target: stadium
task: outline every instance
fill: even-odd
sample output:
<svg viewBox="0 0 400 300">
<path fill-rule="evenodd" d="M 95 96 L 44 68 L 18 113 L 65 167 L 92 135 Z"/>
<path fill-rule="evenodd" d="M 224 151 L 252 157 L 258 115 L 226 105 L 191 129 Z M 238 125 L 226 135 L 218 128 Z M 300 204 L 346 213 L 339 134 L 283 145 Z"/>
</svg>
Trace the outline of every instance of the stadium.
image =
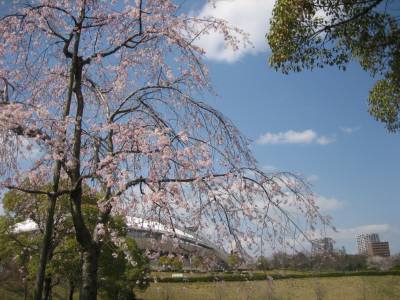
<svg viewBox="0 0 400 300">
<path fill-rule="evenodd" d="M 179 257 L 182 262 L 184 270 L 194 270 L 199 269 L 199 266 L 193 264 L 193 258 L 200 258 L 204 265 L 200 268 L 205 268 L 215 270 L 225 269 L 228 264 L 228 253 L 197 233 L 193 231 L 186 229 L 185 230 L 176 228 L 173 230 L 158 222 L 150 221 L 136 217 L 126 217 L 127 235 L 134 238 L 139 249 L 146 253 L 150 260 L 151 268 L 157 270 L 164 268 L 159 265 L 159 257 L 164 256 L 175 257 Z M 23 222 L 17 223 L 14 228 L 14 233 L 33 232 L 38 230 L 38 225 L 30 219 Z"/>
</svg>

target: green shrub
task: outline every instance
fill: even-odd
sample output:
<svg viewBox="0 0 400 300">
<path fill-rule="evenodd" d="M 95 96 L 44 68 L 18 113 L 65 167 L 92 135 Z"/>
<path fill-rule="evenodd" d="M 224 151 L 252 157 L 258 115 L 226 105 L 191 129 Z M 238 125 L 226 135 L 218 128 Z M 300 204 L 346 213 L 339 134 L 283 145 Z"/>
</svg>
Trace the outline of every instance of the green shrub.
<svg viewBox="0 0 400 300">
<path fill-rule="evenodd" d="M 325 277 L 334 277 L 357 276 L 382 276 L 389 275 L 400 276 L 400 271 L 396 270 L 386 271 L 379 271 L 369 270 L 371 271 L 349 272 L 341 272 L 319 273 L 290 274 L 274 274 L 270 275 L 259 273 L 247 273 L 231 274 L 227 273 L 210 275 L 206 276 L 198 276 L 179 278 L 160 278 L 156 281 L 160 282 L 167 283 L 192 282 L 190 283 L 203 282 L 233 281 L 245 281 L 266 280 L 272 278 L 275 280 L 290 279 L 312 278 Z"/>
</svg>

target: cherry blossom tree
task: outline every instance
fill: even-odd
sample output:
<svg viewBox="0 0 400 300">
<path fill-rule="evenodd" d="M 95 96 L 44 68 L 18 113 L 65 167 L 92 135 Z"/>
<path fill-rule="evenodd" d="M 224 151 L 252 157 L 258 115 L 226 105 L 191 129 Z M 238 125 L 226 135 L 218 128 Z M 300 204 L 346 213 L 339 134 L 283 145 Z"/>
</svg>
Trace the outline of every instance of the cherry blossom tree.
<svg viewBox="0 0 400 300">
<path fill-rule="evenodd" d="M 81 299 L 96 299 L 98 259 L 104 236 L 108 235 L 123 248 L 125 243 L 107 227 L 111 213 L 136 216 L 160 223 L 174 232 L 179 228 L 190 228 L 223 247 L 234 244 L 237 251 L 258 251 L 268 240 L 292 247 L 299 236 L 307 237 L 306 233 L 319 221 L 326 223 L 326 219 L 320 215 L 307 185 L 296 177 L 288 173 L 267 174 L 259 169 L 248 147 L 249 142 L 226 117 L 201 99 L 205 94 L 213 92 L 203 60 L 204 50 L 196 46 L 197 39 L 213 30 L 223 34 L 227 47 L 236 49 L 247 44 L 246 35 L 221 20 L 211 17 L 201 18 L 185 13 L 177 3 L 171 0 L 103 1 L 90 0 L 36 0 L 2 10 L 8 12 L 0 18 L 0 76 L 3 89 L 0 107 L 0 176 L 2 187 L 27 193 L 47 195 L 49 201 L 48 214 L 37 280 L 35 298 L 40 300 L 49 240 L 51 236 L 55 203 L 60 196 L 69 195 L 76 238 L 83 250 Z M 98 191 L 103 197 L 99 203 L 100 213 L 95 229 L 91 230 L 85 222 L 82 210 L 82 188 L 85 184 Z M 23 180 L 28 179 L 31 185 L 39 187 L 52 181 L 52 191 L 24 187 Z"/>
</svg>

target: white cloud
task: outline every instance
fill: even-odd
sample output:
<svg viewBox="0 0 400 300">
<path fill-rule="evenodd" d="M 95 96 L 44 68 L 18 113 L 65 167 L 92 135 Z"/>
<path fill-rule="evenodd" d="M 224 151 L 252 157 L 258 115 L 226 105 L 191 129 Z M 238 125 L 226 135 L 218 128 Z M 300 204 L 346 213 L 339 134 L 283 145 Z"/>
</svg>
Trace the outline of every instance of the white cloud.
<svg viewBox="0 0 400 300">
<path fill-rule="evenodd" d="M 311 175 L 306 178 L 307 182 L 311 183 L 315 182 L 319 180 L 319 176 L 314 174 Z"/>
<path fill-rule="evenodd" d="M 274 5 L 275 0 L 225 0 L 215 2 L 215 6 L 209 2 L 204 5 L 198 14 L 199 17 L 211 16 L 228 21 L 231 27 L 236 27 L 243 30 L 249 37 L 253 47 L 241 48 L 235 51 L 226 47 L 224 40 L 221 34 L 213 32 L 208 35 L 201 38 L 197 43 L 201 47 L 206 51 L 206 56 L 211 59 L 228 62 L 234 62 L 246 54 L 256 54 L 267 50 L 267 42 L 265 36 L 269 28 L 269 19 L 272 14 L 272 10 Z"/>
<path fill-rule="evenodd" d="M 315 195 L 314 199 L 315 201 L 316 206 L 318 207 L 320 212 L 324 214 L 328 212 L 342 208 L 345 206 L 345 203 L 333 197 L 327 197 L 319 195 Z M 281 207 L 283 207 L 288 211 L 292 212 L 292 213 L 296 211 L 294 208 L 298 202 L 297 198 L 293 195 L 283 197 L 286 199 L 286 203 Z"/>
<path fill-rule="evenodd" d="M 313 129 L 308 129 L 303 131 L 297 131 L 291 130 L 284 132 L 272 133 L 268 132 L 260 136 L 255 142 L 262 145 L 267 144 L 307 144 L 316 143 L 320 145 L 326 145 L 334 142 L 334 139 L 329 137 L 323 136 L 318 135 Z"/>
<path fill-rule="evenodd" d="M 330 198 L 322 196 L 317 196 L 315 201 L 317 206 L 318 206 L 321 211 L 324 212 L 330 211 L 342 208 L 344 206 L 344 202 L 340 201 L 335 198 L 331 197 Z"/>
<path fill-rule="evenodd" d="M 336 210 L 338 210 L 345 207 L 346 203 L 337 199 L 333 197 L 327 197 L 320 195 L 314 195 L 313 198 L 315 204 L 318 208 L 319 212 L 324 215 Z M 286 211 L 292 213 L 290 214 L 301 216 L 297 214 L 300 212 L 298 208 L 300 204 L 301 207 L 303 202 L 299 202 L 299 199 L 293 194 L 288 193 L 280 198 L 280 204 L 282 208 Z"/>
<path fill-rule="evenodd" d="M 331 235 L 334 239 L 343 240 L 353 240 L 355 241 L 357 235 L 363 233 L 376 233 L 380 234 L 390 232 L 391 228 L 389 224 L 370 224 L 368 225 L 364 225 L 351 228 L 339 229 L 337 229 L 337 232 L 332 232 Z"/>
<path fill-rule="evenodd" d="M 360 130 L 360 126 L 356 126 L 358 127 L 340 127 L 341 131 L 345 132 L 343 133 L 351 134 L 359 130 Z"/>
<path fill-rule="evenodd" d="M 321 145 L 327 145 L 334 142 L 335 140 L 335 139 L 331 137 L 321 136 L 316 139 L 316 143 L 320 144 Z"/>
<path fill-rule="evenodd" d="M 260 136 L 257 140 L 257 144 L 289 144 L 287 143 L 294 144 L 307 144 L 312 142 L 318 136 L 313 130 L 309 129 L 301 132 L 290 130 L 285 132 L 273 133 L 268 132 Z"/>
<path fill-rule="evenodd" d="M 263 167 L 262 165 L 262 170 L 268 172 L 273 172 L 278 171 L 278 168 L 276 166 L 272 165 L 264 165 Z"/>
</svg>

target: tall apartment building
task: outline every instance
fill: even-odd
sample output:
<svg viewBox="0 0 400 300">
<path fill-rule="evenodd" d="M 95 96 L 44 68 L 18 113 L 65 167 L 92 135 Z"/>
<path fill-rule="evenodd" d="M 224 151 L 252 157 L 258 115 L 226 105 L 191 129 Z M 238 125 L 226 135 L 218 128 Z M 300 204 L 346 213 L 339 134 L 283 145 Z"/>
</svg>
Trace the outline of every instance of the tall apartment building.
<svg viewBox="0 0 400 300">
<path fill-rule="evenodd" d="M 381 242 L 379 238 L 379 235 L 375 233 L 370 233 L 372 234 L 361 234 L 357 236 L 357 239 L 358 253 L 363 255 L 374 256 L 381 256 L 386 257 L 390 256 L 390 252 L 389 243 L 387 242 Z"/>
<path fill-rule="evenodd" d="M 389 257 L 390 255 L 389 243 L 387 242 L 373 242 L 368 244 L 368 255 L 370 256 L 374 256 Z"/>
<path fill-rule="evenodd" d="M 371 243 L 375 242 L 379 243 L 380 242 L 379 235 L 376 233 L 373 233 L 369 234 L 361 234 L 357 235 L 357 239 L 358 253 L 364 255 L 368 255 L 368 245 Z"/>
</svg>

